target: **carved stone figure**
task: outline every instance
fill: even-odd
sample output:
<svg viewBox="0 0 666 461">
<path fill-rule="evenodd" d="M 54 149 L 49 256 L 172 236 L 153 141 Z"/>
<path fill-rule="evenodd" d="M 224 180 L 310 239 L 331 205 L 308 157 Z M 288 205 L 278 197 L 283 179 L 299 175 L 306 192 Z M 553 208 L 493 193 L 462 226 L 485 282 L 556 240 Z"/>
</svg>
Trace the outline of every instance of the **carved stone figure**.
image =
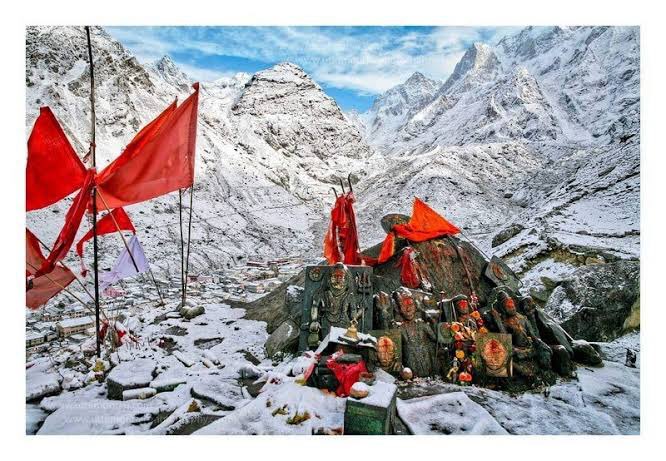
<svg viewBox="0 0 666 461">
<path fill-rule="evenodd" d="M 400 326 L 402 341 L 403 364 L 411 369 L 415 377 L 422 377 L 434 375 L 435 370 L 435 351 L 436 337 L 434 332 L 427 323 L 422 320 L 416 318 L 416 304 L 414 300 L 407 290 L 398 290 L 395 294 L 398 305 L 403 321 Z"/>
<path fill-rule="evenodd" d="M 531 335 L 541 339 L 541 337 L 538 328 L 536 317 L 536 307 L 533 300 L 532 296 L 526 296 L 519 298 L 519 308 L 521 313 L 527 318 L 531 332 L 530 330 Z"/>
<path fill-rule="evenodd" d="M 514 299 L 505 291 L 499 291 L 496 300 L 491 309 L 491 314 L 499 332 L 511 334 L 513 349 L 513 367 L 515 374 L 527 377 L 532 377 L 536 375 L 539 367 L 550 370 L 551 364 L 552 350 L 533 332 L 529 321 L 525 316 L 517 312 Z"/>
<path fill-rule="evenodd" d="M 314 332 L 320 338 L 328 334 L 332 326 L 344 328 L 349 327 L 352 318 L 356 317 L 357 304 L 352 275 L 343 263 L 337 263 L 332 269 L 328 278 L 324 280 L 321 287 L 313 296 L 310 327 L 311 337 L 308 341 L 312 347 L 314 340 Z"/>
<path fill-rule="evenodd" d="M 394 306 L 389 294 L 383 291 L 379 291 L 374 297 L 374 329 L 389 329 L 393 327 L 395 323 L 394 318 Z"/>
</svg>

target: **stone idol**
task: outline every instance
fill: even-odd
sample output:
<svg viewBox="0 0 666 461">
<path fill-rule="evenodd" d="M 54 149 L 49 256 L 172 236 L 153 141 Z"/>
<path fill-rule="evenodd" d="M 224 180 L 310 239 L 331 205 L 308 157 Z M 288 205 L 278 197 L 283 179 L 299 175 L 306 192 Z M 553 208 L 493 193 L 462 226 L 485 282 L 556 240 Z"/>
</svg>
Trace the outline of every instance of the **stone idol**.
<svg viewBox="0 0 666 461">
<path fill-rule="evenodd" d="M 299 350 L 316 349 L 322 339 L 328 335 L 331 327 L 348 328 L 354 318 L 358 324 L 357 329 L 364 333 L 372 329 L 373 316 L 372 268 L 365 266 L 348 266 L 340 263 L 330 266 L 307 266 L 305 277 L 305 291 L 303 297 Z"/>
</svg>

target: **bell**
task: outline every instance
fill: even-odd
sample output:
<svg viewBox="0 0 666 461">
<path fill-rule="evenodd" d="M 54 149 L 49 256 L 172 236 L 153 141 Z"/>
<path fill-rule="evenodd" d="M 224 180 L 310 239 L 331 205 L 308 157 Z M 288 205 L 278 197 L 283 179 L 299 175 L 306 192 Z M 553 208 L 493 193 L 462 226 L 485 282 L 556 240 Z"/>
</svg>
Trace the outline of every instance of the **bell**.
<svg viewBox="0 0 666 461">
<path fill-rule="evenodd" d="M 349 338 L 354 340 L 358 340 L 358 331 L 356 326 L 358 322 L 354 319 L 352 321 L 345 334 L 345 336 Z"/>
</svg>

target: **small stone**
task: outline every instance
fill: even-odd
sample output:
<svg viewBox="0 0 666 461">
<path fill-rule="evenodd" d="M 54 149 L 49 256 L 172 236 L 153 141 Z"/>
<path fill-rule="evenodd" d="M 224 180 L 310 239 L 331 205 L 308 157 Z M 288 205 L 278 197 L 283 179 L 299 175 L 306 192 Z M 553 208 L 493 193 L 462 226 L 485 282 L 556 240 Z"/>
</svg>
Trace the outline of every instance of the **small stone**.
<svg viewBox="0 0 666 461">
<path fill-rule="evenodd" d="M 122 392 L 122 401 L 137 399 L 141 399 L 141 400 L 149 398 L 153 396 L 157 393 L 156 389 L 149 387 L 133 389 L 126 390 Z"/>
<path fill-rule="evenodd" d="M 551 348 L 553 352 L 552 359 L 552 364 L 554 371 L 555 371 L 562 376 L 569 377 L 573 375 L 573 363 L 569 354 L 565 348 L 561 345 L 552 345 Z"/>
<path fill-rule="evenodd" d="M 186 319 L 191 319 L 197 317 L 205 312 L 205 308 L 201 305 L 197 306 L 187 306 L 187 305 L 180 308 L 179 312 L 182 317 Z"/>
<path fill-rule="evenodd" d="M 574 359 L 578 362 L 585 365 L 597 366 L 603 364 L 602 359 L 598 352 L 594 348 L 590 343 L 584 340 L 573 340 L 572 345 L 574 352 Z"/>
<path fill-rule="evenodd" d="M 411 380 L 413 377 L 413 373 L 411 369 L 409 368 L 403 368 L 403 369 L 400 374 L 403 380 Z"/>
<path fill-rule="evenodd" d="M 370 389 L 368 385 L 364 383 L 360 382 L 355 382 L 357 383 L 353 384 L 350 390 L 350 396 L 356 399 L 363 399 L 369 395 Z"/>
</svg>

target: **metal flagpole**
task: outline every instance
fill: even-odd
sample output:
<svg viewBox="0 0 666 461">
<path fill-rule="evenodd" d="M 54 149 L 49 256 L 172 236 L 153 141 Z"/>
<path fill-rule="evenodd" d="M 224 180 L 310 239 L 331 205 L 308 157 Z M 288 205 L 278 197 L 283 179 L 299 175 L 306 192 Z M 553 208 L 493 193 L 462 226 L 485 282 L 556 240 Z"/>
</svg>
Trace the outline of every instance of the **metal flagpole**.
<svg viewBox="0 0 666 461">
<path fill-rule="evenodd" d="M 94 258 L 94 284 L 95 306 L 96 342 L 96 347 L 97 357 L 101 359 L 101 344 L 99 336 L 100 326 L 99 286 L 98 273 L 98 251 L 97 228 L 97 210 L 96 195 L 97 197 L 96 185 L 92 189 L 93 238 Z M 96 119 L 95 108 L 94 83 L 94 71 L 90 30 L 90 26 L 85 26 L 86 33 L 90 71 L 90 82 L 91 90 L 90 94 L 91 110 L 91 135 L 90 150 L 91 154 L 92 168 L 96 168 L 96 155 L 95 132 Z"/>
<path fill-rule="evenodd" d="M 183 305 L 185 304 L 187 293 L 189 266 L 190 247 L 191 239 L 192 214 L 193 206 L 193 183 L 190 189 L 190 198 L 189 217 L 188 228 L 187 247 L 187 251 L 185 261 L 185 279 L 184 277 L 185 288 L 183 298 Z"/>
<path fill-rule="evenodd" d="M 179 218 L 180 238 L 181 260 L 181 306 L 185 306 L 185 277 L 184 264 L 185 266 L 184 257 L 184 244 L 183 233 L 182 210 L 182 189 L 179 189 Z"/>
<path fill-rule="evenodd" d="M 129 247 L 125 237 L 122 233 L 118 223 L 117 222 L 101 192 L 98 191 L 99 198 L 101 199 L 103 204 L 110 216 L 115 226 L 117 231 L 121 238 L 137 273 L 138 274 L 140 272 L 138 266 L 132 253 Z M 149 266 L 148 269 L 154 283 L 160 299 L 161 304 L 164 305 L 164 301 L 156 281 L 153 275 L 152 271 Z"/>
</svg>

